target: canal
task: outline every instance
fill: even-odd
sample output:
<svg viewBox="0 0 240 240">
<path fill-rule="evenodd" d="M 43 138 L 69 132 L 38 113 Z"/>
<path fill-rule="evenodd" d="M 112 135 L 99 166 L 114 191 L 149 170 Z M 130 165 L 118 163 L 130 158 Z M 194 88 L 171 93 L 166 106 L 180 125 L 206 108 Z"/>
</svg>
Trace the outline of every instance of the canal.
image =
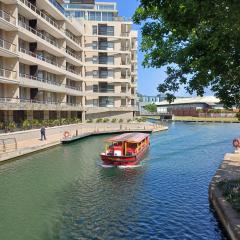
<svg viewBox="0 0 240 240">
<path fill-rule="evenodd" d="M 121 239 L 141 240 L 176 239 L 203 240 L 226 239 L 209 205 L 208 196 L 208 185 L 222 159 L 225 152 L 232 151 L 231 141 L 239 132 L 239 124 L 174 123 L 169 125 L 169 131 L 153 134 L 151 138 L 151 149 L 140 167 L 129 169 L 102 168 L 98 155 L 104 148 L 103 140 L 108 136 L 93 137 L 65 146 L 61 146 L 7 163 L 0 166 L 0 239 L 5 240 L 96 240 L 116 240 Z"/>
</svg>

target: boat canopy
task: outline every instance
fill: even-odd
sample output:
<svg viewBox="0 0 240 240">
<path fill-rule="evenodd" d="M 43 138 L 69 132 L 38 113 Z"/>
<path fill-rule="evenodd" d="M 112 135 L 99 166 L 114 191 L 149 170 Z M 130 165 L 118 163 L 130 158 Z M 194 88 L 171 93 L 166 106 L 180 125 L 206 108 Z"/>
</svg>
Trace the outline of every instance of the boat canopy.
<svg viewBox="0 0 240 240">
<path fill-rule="evenodd" d="M 145 139 L 145 138 L 149 137 L 149 134 L 141 133 L 127 133 L 123 134 L 107 139 L 106 142 L 124 142 L 135 143 L 139 143 Z"/>
</svg>

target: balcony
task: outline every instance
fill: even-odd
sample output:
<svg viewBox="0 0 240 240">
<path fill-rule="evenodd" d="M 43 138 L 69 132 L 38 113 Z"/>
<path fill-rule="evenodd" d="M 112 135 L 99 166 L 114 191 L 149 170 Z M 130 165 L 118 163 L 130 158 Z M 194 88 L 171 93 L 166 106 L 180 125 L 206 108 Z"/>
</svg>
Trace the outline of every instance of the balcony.
<svg viewBox="0 0 240 240">
<path fill-rule="evenodd" d="M 1 56 L 8 57 L 16 57 L 18 56 L 16 51 L 17 49 L 16 45 L 6 40 L 0 38 L 0 46 Z"/>
<path fill-rule="evenodd" d="M 66 55 L 67 53 L 67 57 L 70 61 L 71 59 L 71 64 L 74 64 L 72 65 L 76 64 L 81 66 L 83 65 L 81 56 L 79 56 L 71 51 L 72 50 L 65 49 Z"/>
<path fill-rule="evenodd" d="M 49 38 L 45 35 L 35 29 L 32 28 L 26 24 L 20 21 L 18 23 L 20 27 L 22 27 L 30 32 L 44 40 L 49 43 L 54 47 L 55 47 L 59 49 L 64 49 L 62 48 L 58 45 L 57 41 L 53 41 L 55 40 Z"/>
<path fill-rule="evenodd" d="M 16 30 L 17 29 L 16 25 L 16 21 L 15 17 L 12 16 L 8 13 L 2 10 L 0 10 L 0 28 L 5 30 L 8 31 Z"/>
<path fill-rule="evenodd" d="M 58 10 L 64 15 L 65 15 L 65 9 L 55 0 L 49 0 L 50 3 Z"/>
<path fill-rule="evenodd" d="M 28 1 L 26 0 L 20 0 L 23 4 L 29 8 L 38 15 L 49 23 L 55 28 L 63 32 L 64 34 L 64 29 L 59 26 L 55 21 L 40 10 L 34 5 Z"/>
<path fill-rule="evenodd" d="M 39 100 L 12 98 L 0 98 L 0 109 L 3 110 L 35 110 L 42 111 L 46 110 L 61 111 L 78 111 L 83 109 L 81 104 L 74 104 L 63 102 L 57 102 L 45 100 L 39 101 Z"/>
<path fill-rule="evenodd" d="M 73 36 L 75 35 L 71 33 L 71 32 L 67 30 L 66 29 L 65 34 L 67 38 L 67 40 L 71 40 L 67 42 L 67 45 L 72 46 L 70 47 L 75 49 L 73 50 L 77 50 L 76 51 L 80 49 L 82 50 L 81 42 L 80 42 L 76 36 Z M 74 44 L 71 44 L 72 43 Z"/>
<path fill-rule="evenodd" d="M 13 81 L 17 82 L 17 72 L 15 71 L 10 70 L 6 69 L 0 69 L 0 82 L 8 82 L 9 79 L 11 84 L 12 82 Z"/>
</svg>

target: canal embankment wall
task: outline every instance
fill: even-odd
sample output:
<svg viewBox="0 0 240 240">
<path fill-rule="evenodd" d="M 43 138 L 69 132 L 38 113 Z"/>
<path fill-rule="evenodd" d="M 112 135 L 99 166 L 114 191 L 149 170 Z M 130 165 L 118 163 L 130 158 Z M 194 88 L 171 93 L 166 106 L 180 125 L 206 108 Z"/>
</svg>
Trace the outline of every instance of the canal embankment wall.
<svg viewBox="0 0 240 240">
<path fill-rule="evenodd" d="M 168 127 L 161 125 L 146 123 L 120 123 L 122 124 L 114 123 L 90 123 L 86 124 L 74 124 L 62 126 L 52 127 L 46 128 L 46 133 L 47 141 L 41 141 L 40 136 L 40 129 L 29 130 L 3 134 L 0 134 L 0 162 L 8 160 L 28 154 L 45 149 L 59 145 L 64 136 L 64 132 L 69 132 L 71 138 L 76 135 L 82 138 L 93 135 L 112 133 L 116 133 L 129 132 L 133 131 L 140 132 L 140 131 L 147 132 L 163 131 L 168 129 Z M 11 142 L 12 139 L 16 140 L 16 149 L 14 142 Z M 5 150 L 3 145 L 5 141 Z M 8 149 L 8 143 L 10 147 Z"/>
<path fill-rule="evenodd" d="M 230 153 L 226 154 L 223 161 L 219 167 L 210 184 L 209 189 L 209 195 L 210 201 L 218 216 L 220 221 L 224 227 L 230 239 L 235 240 L 240 240 L 240 214 L 233 209 L 231 205 L 223 196 L 220 190 L 217 185 L 220 182 L 224 180 L 231 180 L 240 178 L 240 152 L 236 152 L 231 154 Z"/>
</svg>

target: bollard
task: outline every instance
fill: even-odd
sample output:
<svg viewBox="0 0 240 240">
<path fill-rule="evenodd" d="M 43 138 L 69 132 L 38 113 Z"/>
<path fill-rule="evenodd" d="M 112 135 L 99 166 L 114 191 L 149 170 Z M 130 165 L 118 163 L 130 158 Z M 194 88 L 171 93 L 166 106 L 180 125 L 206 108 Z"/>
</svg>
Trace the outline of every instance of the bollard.
<svg viewBox="0 0 240 240">
<path fill-rule="evenodd" d="M 76 130 L 76 136 L 78 136 L 78 130 Z"/>
</svg>

